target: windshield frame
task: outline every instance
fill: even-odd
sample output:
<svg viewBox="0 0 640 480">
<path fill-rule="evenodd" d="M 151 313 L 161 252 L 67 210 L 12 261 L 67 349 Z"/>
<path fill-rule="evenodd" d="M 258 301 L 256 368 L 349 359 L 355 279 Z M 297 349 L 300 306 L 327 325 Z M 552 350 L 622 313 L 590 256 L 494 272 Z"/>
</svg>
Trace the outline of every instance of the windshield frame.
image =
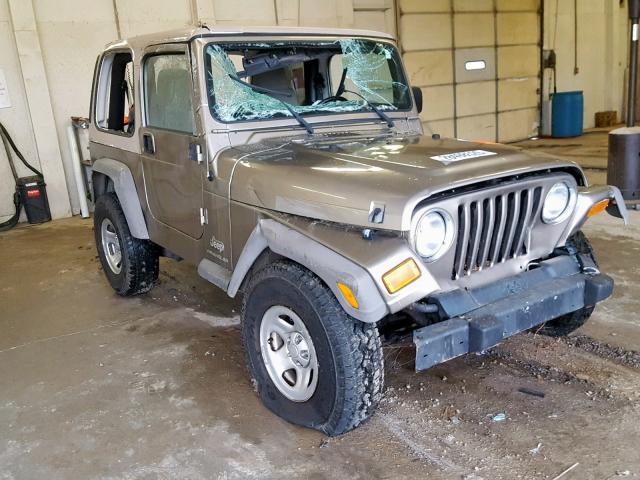
<svg viewBox="0 0 640 480">
<path fill-rule="evenodd" d="M 228 121 L 220 118 L 215 111 L 215 95 L 211 93 L 212 81 L 209 74 L 210 70 L 210 58 L 207 52 L 210 45 L 215 45 L 224 48 L 229 45 L 244 45 L 250 43 L 285 43 L 289 42 L 298 44 L 303 42 L 323 44 L 336 43 L 346 39 L 372 41 L 393 49 L 398 58 L 399 73 L 401 73 L 407 89 L 408 101 L 408 107 L 384 111 L 390 118 L 405 118 L 407 113 L 415 112 L 415 101 L 402 56 L 396 44 L 389 40 L 377 37 L 352 36 L 346 37 L 337 36 L 327 37 L 307 37 L 295 38 L 287 37 L 256 38 L 252 35 L 251 37 L 239 39 L 218 39 L 204 43 L 202 48 L 204 92 L 210 114 L 214 121 L 220 124 L 231 126 L 237 125 L 239 129 L 246 130 L 248 124 L 271 122 L 276 122 L 273 127 L 284 128 L 300 128 L 296 118 L 290 115 L 275 116 L 264 118 L 241 119 Z M 326 111 L 298 113 L 313 126 L 334 122 L 347 123 L 366 121 L 372 121 L 376 123 L 386 123 L 375 112 L 364 103 L 361 109 L 349 111 Z M 355 116 L 355 118 L 347 119 L 329 119 L 325 117 L 346 116 L 344 115 Z"/>
</svg>

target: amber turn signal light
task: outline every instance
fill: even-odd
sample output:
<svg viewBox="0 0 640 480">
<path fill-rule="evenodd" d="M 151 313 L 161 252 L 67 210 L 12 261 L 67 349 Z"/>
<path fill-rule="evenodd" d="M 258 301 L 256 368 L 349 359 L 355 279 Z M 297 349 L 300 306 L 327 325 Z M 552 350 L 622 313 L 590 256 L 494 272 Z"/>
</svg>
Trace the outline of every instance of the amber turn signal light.
<svg viewBox="0 0 640 480">
<path fill-rule="evenodd" d="M 338 288 L 349 305 L 356 309 L 359 309 L 359 304 L 354 294 L 350 288 L 346 285 L 340 282 L 337 282 L 337 286 Z"/>
<path fill-rule="evenodd" d="M 588 212 L 587 215 L 588 218 L 592 217 L 601 213 L 605 211 L 609 204 L 609 199 L 605 199 L 593 205 Z"/>
<path fill-rule="evenodd" d="M 383 275 L 382 279 L 385 286 L 389 293 L 394 293 L 398 291 L 415 280 L 420 277 L 421 273 L 415 261 L 411 257 L 398 265 Z"/>
</svg>

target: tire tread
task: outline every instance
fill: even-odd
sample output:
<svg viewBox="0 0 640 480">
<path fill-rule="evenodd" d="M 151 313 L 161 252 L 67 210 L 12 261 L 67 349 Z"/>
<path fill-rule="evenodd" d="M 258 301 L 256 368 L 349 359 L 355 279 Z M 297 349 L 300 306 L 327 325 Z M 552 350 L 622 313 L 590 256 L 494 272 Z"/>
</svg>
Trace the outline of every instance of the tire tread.
<svg viewBox="0 0 640 480">
<path fill-rule="evenodd" d="M 246 299 L 257 284 L 271 277 L 276 276 L 287 279 L 293 286 L 297 286 L 310 302 L 320 317 L 333 352 L 336 368 L 341 375 L 342 381 L 336 391 L 336 397 L 332 411 L 325 424 L 313 426 L 331 436 L 343 434 L 355 428 L 371 416 L 377 407 L 382 397 L 384 381 L 384 366 L 381 342 L 376 325 L 362 322 L 351 317 L 343 310 L 333 293 L 316 275 L 298 264 L 284 260 L 278 260 L 252 275 L 243 304 L 243 318 L 245 318 Z"/>
<path fill-rule="evenodd" d="M 106 217 L 110 218 L 119 231 L 123 256 L 123 267 L 127 266 L 120 285 L 115 285 L 111 282 L 113 287 L 120 296 L 132 296 L 146 293 L 152 289 L 157 281 L 159 273 L 159 255 L 156 245 L 150 241 L 136 238 L 131 235 L 127 222 L 116 194 L 110 192 L 100 196 L 96 202 L 95 221 L 95 229 L 96 243 L 100 242 L 100 221 Z M 110 268 L 100 254 L 100 259 L 104 270 Z M 125 255 L 128 260 L 125 262 Z"/>
<path fill-rule="evenodd" d="M 581 327 L 589 320 L 595 308 L 593 305 L 588 305 L 576 311 L 569 313 L 558 318 L 547 322 L 541 327 L 535 330 L 541 334 L 552 337 L 564 337 Z M 597 267 L 598 264 L 593 248 L 587 237 L 582 231 L 578 231 L 569 239 L 567 243 L 569 247 L 575 250 L 579 254 L 589 255 Z"/>
</svg>

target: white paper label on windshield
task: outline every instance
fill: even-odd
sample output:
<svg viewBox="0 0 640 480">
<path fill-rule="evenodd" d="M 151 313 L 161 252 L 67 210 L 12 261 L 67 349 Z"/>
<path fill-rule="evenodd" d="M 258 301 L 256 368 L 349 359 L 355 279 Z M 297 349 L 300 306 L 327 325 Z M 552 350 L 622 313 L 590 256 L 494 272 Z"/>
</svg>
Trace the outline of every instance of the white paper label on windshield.
<svg viewBox="0 0 640 480">
<path fill-rule="evenodd" d="M 483 150 L 472 150 L 470 151 L 459 152 L 429 157 L 432 159 L 445 163 L 449 163 L 469 159 L 496 155 L 497 153 Z"/>
</svg>

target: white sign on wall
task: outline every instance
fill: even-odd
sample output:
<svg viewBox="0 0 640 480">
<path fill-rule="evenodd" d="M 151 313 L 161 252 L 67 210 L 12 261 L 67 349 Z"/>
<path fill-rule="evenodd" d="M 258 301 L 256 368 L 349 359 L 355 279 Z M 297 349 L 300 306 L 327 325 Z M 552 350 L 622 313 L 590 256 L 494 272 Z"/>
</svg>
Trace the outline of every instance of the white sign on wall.
<svg viewBox="0 0 640 480">
<path fill-rule="evenodd" d="M 7 108 L 11 107 L 11 102 L 7 85 L 6 78 L 2 69 L 0 69 L 0 108 Z"/>
</svg>

